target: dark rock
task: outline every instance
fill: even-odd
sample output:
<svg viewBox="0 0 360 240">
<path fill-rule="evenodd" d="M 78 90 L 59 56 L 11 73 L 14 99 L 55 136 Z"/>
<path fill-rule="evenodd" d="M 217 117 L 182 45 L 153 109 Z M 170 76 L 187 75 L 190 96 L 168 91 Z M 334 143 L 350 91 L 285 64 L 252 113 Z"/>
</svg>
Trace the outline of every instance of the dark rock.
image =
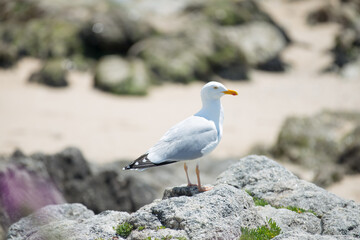
<svg viewBox="0 0 360 240">
<path fill-rule="evenodd" d="M 147 93 L 147 90 L 150 84 L 150 76 L 148 71 L 146 67 L 143 62 L 139 59 L 133 59 L 127 60 L 119 56 L 112 55 L 101 58 L 97 67 L 95 75 L 95 86 L 100 89 L 113 93 L 118 94 L 122 94 L 143 95 Z"/>
<path fill-rule="evenodd" d="M 311 13 L 308 17 L 308 22 L 311 24 L 316 24 L 326 22 L 338 22 L 341 26 L 341 30 L 335 37 L 335 45 L 331 50 L 334 58 L 333 63 L 326 69 L 339 72 L 344 77 L 359 79 L 360 75 L 360 66 L 359 62 L 360 46 L 360 32 L 359 28 L 360 14 L 360 2 L 356 0 L 350 0 L 346 1 L 342 1 L 338 4 L 328 3 L 319 9 Z"/>
<path fill-rule="evenodd" d="M 146 21 L 142 21 L 142 19 L 132 15 L 131 12 L 121 6 L 117 5 L 108 8 L 105 12 L 100 11 L 94 14 L 93 18 L 83 26 L 80 32 L 80 36 L 85 45 L 87 55 L 98 58 L 104 55 L 113 54 L 125 54 L 134 43 L 148 37 L 154 33 L 154 31 Z"/>
<path fill-rule="evenodd" d="M 8 159 L 0 159 L 0 219 L 1 229 L 6 231 L 9 225 L 21 218 L 46 205 L 68 202 L 79 202 L 85 204 L 91 209 L 98 213 L 109 209 L 126 211 L 130 212 L 136 210 L 142 206 L 151 202 L 155 197 L 157 190 L 150 184 L 140 178 L 135 178 L 128 175 L 123 175 L 114 169 L 100 169 L 94 171 L 78 149 L 74 148 L 68 148 L 63 151 L 54 155 L 47 155 L 39 153 L 27 157 L 18 150 Z"/>
<path fill-rule="evenodd" d="M 45 168 L 42 164 L 32 164 L 30 159 L 17 152 L 11 161 L 0 161 L 0 228 L 3 232 L 5 234 L 10 224 L 38 209 L 49 204 L 55 204 L 64 203 L 65 201 L 61 193 L 52 181 Z M 1 240 L 4 234 L 0 234 L 0 238 Z"/>
<path fill-rule="evenodd" d="M 63 60 L 50 60 L 45 63 L 43 67 L 39 71 L 32 74 L 29 79 L 30 82 L 34 82 L 46 85 L 52 87 L 64 87 L 68 86 L 68 81 L 67 83 L 66 76 L 67 72 L 63 65 Z"/>
</svg>

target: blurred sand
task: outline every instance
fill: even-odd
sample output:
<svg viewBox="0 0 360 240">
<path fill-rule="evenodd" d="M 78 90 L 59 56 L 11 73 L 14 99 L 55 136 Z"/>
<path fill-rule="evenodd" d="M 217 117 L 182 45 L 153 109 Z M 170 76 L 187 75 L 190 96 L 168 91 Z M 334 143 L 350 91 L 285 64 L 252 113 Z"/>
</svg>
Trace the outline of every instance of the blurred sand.
<svg viewBox="0 0 360 240">
<path fill-rule="evenodd" d="M 197 111 L 201 106 L 199 93 L 203 83 L 195 83 L 188 86 L 169 84 L 153 88 L 147 97 L 118 97 L 93 89 L 91 75 L 87 73 L 72 72 L 69 76 L 71 87 L 64 89 L 52 89 L 27 82 L 28 75 L 40 66 L 39 61 L 32 59 L 24 59 L 15 68 L 7 70 L 0 69 L 0 154 L 9 154 L 18 147 L 28 154 L 37 151 L 54 153 L 70 145 L 79 147 L 91 161 L 101 163 L 108 162 L 117 159 L 134 159 L 154 144 L 169 127 Z M 211 156 L 219 158 L 244 156 L 255 143 L 273 144 L 283 121 L 290 115 L 312 115 L 324 109 L 360 111 L 360 79 L 343 79 L 333 74 L 319 74 L 320 70 L 330 62 L 330 56 L 326 51 L 332 45 L 333 37 L 339 26 L 332 24 L 313 27 L 306 26 L 304 17 L 308 11 L 323 2 L 318 0 L 298 1 L 274 0 L 262 3 L 270 12 L 277 21 L 283 24 L 295 43 L 287 49 L 283 56 L 291 65 L 290 71 L 278 74 L 255 71 L 251 74 L 252 82 L 224 82 L 226 86 L 239 92 L 238 97 L 226 96 L 222 99 L 225 112 L 224 133 L 222 141 Z M 359 186 L 360 177 L 347 178 L 341 187 L 334 186 L 330 189 L 343 197 L 360 200 Z"/>
</svg>

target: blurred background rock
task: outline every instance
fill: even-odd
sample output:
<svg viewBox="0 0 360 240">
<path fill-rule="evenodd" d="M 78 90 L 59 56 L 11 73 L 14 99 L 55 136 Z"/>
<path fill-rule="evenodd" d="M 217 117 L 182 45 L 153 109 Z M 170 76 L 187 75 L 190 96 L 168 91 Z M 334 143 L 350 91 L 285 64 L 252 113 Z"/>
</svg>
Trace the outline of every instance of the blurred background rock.
<svg viewBox="0 0 360 240">
<path fill-rule="evenodd" d="M 161 196 L 164 188 L 185 183 L 181 165 L 173 165 L 142 172 L 122 172 L 121 168 L 129 161 L 136 158 L 154 144 L 169 127 L 198 110 L 200 105 L 199 91 L 204 82 L 213 80 L 222 81 L 229 88 L 238 90 L 239 97 L 222 99 L 225 110 L 224 136 L 222 142 L 209 158 L 200 163 L 205 183 L 211 183 L 231 163 L 248 154 L 263 154 L 274 157 L 301 178 L 311 181 L 345 198 L 360 202 L 360 137 L 360 5 L 358 0 L 186 0 L 176 1 L 156 0 L 69 1 L 55 0 L 0 0 L 0 155 L 1 194 L 0 199 L 0 236 L 13 221 L 44 205 L 65 202 L 81 202 L 97 213 L 107 209 L 123 210 L 131 212 Z M 14 205 L 8 204 L 18 198 Z M 65 148 L 72 145 L 79 148 Z"/>
</svg>

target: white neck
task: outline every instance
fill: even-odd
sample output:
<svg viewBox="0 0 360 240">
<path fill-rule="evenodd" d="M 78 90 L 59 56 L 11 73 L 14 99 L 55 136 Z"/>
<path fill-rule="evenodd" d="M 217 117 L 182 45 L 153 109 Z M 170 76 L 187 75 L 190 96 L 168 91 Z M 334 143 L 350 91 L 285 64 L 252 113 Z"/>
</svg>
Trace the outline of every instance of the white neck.
<svg viewBox="0 0 360 240">
<path fill-rule="evenodd" d="M 220 139 L 222 135 L 223 115 L 223 110 L 222 105 L 220 101 L 220 99 L 208 99 L 202 98 L 202 102 L 203 106 L 201 110 L 197 113 L 194 115 L 197 116 L 203 117 L 211 121 L 213 121 L 217 129 L 219 138 Z"/>
</svg>

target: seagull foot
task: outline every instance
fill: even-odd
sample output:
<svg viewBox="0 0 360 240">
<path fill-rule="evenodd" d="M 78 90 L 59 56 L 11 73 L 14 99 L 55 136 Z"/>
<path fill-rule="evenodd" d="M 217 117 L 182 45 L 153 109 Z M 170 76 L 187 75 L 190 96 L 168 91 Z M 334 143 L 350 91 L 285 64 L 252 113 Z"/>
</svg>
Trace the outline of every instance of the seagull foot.
<svg viewBox="0 0 360 240">
<path fill-rule="evenodd" d="M 213 187 L 209 186 L 198 186 L 198 190 L 199 192 L 203 192 L 208 191 L 213 189 Z"/>
</svg>

